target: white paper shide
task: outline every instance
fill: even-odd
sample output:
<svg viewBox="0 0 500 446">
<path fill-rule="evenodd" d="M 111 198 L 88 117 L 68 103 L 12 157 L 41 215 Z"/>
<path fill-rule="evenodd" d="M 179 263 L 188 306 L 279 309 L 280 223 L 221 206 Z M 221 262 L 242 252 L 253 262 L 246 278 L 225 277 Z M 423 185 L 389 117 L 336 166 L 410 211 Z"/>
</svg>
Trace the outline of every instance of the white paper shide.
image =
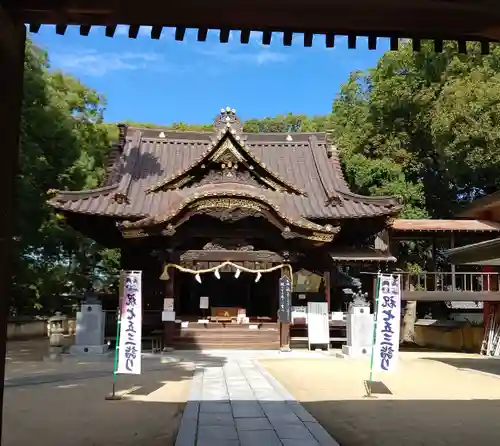
<svg viewBox="0 0 500 446">
<path fill-rule="evenodd" d="M 120 336 L 118 350 L 118 364 L 117 373 L 122 374 L 141 374 L 141 349 L 142 327 L 142 275 L 141 271 L 122 271 L 121 282 L 120 329 Z"/>
<path fill-rule="evenodd" d="M 376 321 L 376 331 L 373 355 L 373 371 L 394 371 L 398 362 L 400 333 L 401 307 L 401 298 L 400 275 L 379 275 L 379 282 L 378 299 Z"/>
</svg>

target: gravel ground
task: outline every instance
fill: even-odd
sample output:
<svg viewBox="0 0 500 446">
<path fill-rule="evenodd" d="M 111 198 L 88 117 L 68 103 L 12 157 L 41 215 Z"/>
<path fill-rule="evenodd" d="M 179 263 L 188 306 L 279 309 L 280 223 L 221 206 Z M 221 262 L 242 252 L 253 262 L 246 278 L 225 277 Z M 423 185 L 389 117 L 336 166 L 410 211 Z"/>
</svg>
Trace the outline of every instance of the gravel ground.
<svg viewBox="0 0 500 446">
<path fill-rule="evenodd" d="M 118 376 L 117 388 L 119 392 L 128 391 L 121 401 L 106 401 L 105 396 L 110 393 L 112 384 L 112 361 L 90 362 L 64 361 L 60 363 L 42 362 L 40 353 L 44 344 L 35 342 L 10 343 L 7 362 L 7 375 L 4 400 L 3 446 L 24 446 L 32 444 L 39 446 L 112 446 L 116 445 L 167 446 L 174 445 L 177 431 L 189 391 L 194 364 L 183 362 L 162 363 L 159 357 L 154 361 L 143 361 L 144 374 L 137 376 Z"/>
<path fill-rule="evenodd" d="M 304 406 L 342 446 L 415 446 L 419 445 L 446 446 L 450 445 L 461 446 L 497 444 L 500 430 L 500 360 L 482 358 L 476 355 L 431 353 L 402 353 L 397 372 L 389 374 L 376 374 L 373 379 L 384 384 L 392 394 L 379 394 L 372 398 L 365 398 L 364 381 L 368 378 L 369 366 L 367 361 L 331 358 L 317 359 L 264 360 L 260 361 Z"/>
</svg>

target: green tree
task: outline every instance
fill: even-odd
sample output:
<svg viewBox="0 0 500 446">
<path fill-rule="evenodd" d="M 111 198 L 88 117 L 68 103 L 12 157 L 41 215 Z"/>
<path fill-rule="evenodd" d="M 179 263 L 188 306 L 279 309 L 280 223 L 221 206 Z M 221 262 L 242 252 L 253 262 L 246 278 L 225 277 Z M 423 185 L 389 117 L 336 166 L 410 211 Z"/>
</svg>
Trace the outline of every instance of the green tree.
<svg viewBox="0 0 500 446">
<path fill-rule="evenodd" d="M 98 186 L 103 173 L 103 167 L 109 144 L 108 130 L 102 119 L 105 103 L 104 98 L 75 79 L 62 73 L 49 71 L 47 54 L 28 41 L 26 46 L 23 108 L 22 113 L 20 157 L 20 169 L 17 179 L 17 240 L 11 307 L 14 314 L 26 314 L 32 312 L 48 312 L 64 304 L 60 296 L 78 294 L 94 280 L 96 274 L 93 270 L 88 274 L 84 284 L 75 279 L 82 276 L 83 262 L 75 262 L 75 256 L 80 253 L 87 257 L 96 256 L 100 259 L 95 265 L 111 265 L 106 259 L 114 256 L 67 227 L 46 203 L 46 192 L 50 189 L 81 189 Z M 98 277 L 107 276 L 101 272 Z"/>
<path fill-rule="evenodd" d="M 500 46 L 493 46 L 490 56 L 481 56 L 479 46 L 471 44 L 467 55 L 458 54 L 455 45 L 449 42 L 442 53 L 435 53 L 429 45 L 424 45 L 420 53 L 413 52 L 409 43 L 398 51 L 385 53 L 375 68 L 365 73 L 354 73 L 335 102 L 333 117 L 337 137 L 345 144 L 346 151 L 358 153 L 372 159 L 390 159 L 400 166 L 407 182 L 421 184 L 425 198 L 425 210 L 433 217 L 450 217 L 467 201 L 479 194 L 499 190 L 500 184 L 497 173 L 500 167 L 499 123 L 500 117 Z M 355 106 L 353 110 L 341 109 L 345 103 Z"/>
<path fill-rule="evenodd" d="M 275 117 L 269 117 L 261 119 L 249 119 L 244 122 L 244 131 L 256 133 L 271 133 L 286 132 L 290 131 L 295 132 L 299 131 L 306 132 L 321 132 L 326 130 L 328 125 L 328 116 L 316 116 L 310 117 L 301 114 L 297 115 L 290 113 L 284 115 L 278 115 Z"/>
<path fill-rule="evenodd" d="M 342 160 L 351 186 L 358 192 L 376 194 L 388 192 L 400 197 L 404 205 L 402 216 L 413 218 L 425 217 L 448 218 L 456 214 L 462 205 L 479 195 L 500 189 L 498 173 L 500 166 L 499 128 L 500 116 L 500 46 L 493 46 L 490 56 L 481 56 L 478 45 L 470 44 L 467 55 L 458 54 L 454 44 L 448 43 L 442 53 L 435 53 L 429 45 L 424 45 L 420 53 L 413 52 L 410 44 L 403 45 L 398 52 L 387 52 L 379 61 L 376 67 L 364 73 L 354 71 L 333 103 L 332 124 L 332 136 L 343 152 Z M 405 243 L 399 257 L 404 269 L 424 268 L 429 259 L 429 247 L 422 243 Z M 415 307 L 414 303 L 407 306 L 408 313 L 405 318 L 404 338 L 411 341 Z"/>
<path fill-rule="evenodd" d="M 367 136 L 373 134 L 373 125 L 371 121 L 370 110 L 371 97 L 360 72 L 354 72 L 350 77 L 347 83 L 342 86 L 339 94 L 333 103 L 330 121 L 331 128 L 330 132 L 332 141 L 336 144 L 341 152 L 341 160 L 346 178 L 353 191 L 357 193 L 372 196 L 390 195 L 398 198 L 403 205 L 401 216 L 405 218 L 423 218 L 427 216 L 424 191 L 422 182 L 409 180 L 405 174 L 404 167 L 393 153 L 375 153 L 369 149 L 372 142 Z"/>
</svg>

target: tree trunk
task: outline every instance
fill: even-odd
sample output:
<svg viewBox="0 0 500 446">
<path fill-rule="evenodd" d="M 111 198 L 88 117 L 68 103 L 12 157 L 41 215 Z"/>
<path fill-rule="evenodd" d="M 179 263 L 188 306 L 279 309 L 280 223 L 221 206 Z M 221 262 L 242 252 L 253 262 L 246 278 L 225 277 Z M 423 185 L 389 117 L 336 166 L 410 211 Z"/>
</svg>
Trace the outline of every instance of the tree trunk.
<svg viewBox="0 0 500 446">
<path fill-rule="evenodd" d="M 417 313 L 417 301 L 408 301 L 407 300 L 403 319 L 402 336 L 402 343 L 415 343 L 415 325 Z"/>
</svg>

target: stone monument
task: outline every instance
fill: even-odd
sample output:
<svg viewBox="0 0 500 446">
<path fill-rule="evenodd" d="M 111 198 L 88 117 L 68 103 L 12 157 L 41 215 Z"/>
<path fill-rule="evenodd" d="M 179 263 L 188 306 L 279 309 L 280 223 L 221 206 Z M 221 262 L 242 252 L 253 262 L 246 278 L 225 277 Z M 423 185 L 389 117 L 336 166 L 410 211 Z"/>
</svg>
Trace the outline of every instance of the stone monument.
<svg viewBox="0 0 500 446">
<path fill-rule="evenodd" d="M 342 354 L 355 358 L 364 357 L 370 357 L 372 348 L 373 336 L 374 315 L 370 313 L 370 306 L 366 299 L 367 294 L 359 292 L 353 296 L 355 297 L 349 306 L 346 326 L 347 334 L 347 345 L 342 346 Z"/>
<path fill-rule="evenodd" d="M 102 355 L 107 354 L 109 347 L 104 341 L 105 315 L 100 302 L 98 298 L 89 294 L 81 304 L 81 310 L 77 312 L 76 329 L 76 335 L 75 344 L 70 349 L 70 354 L 79 356 Z"/>
</svg>

